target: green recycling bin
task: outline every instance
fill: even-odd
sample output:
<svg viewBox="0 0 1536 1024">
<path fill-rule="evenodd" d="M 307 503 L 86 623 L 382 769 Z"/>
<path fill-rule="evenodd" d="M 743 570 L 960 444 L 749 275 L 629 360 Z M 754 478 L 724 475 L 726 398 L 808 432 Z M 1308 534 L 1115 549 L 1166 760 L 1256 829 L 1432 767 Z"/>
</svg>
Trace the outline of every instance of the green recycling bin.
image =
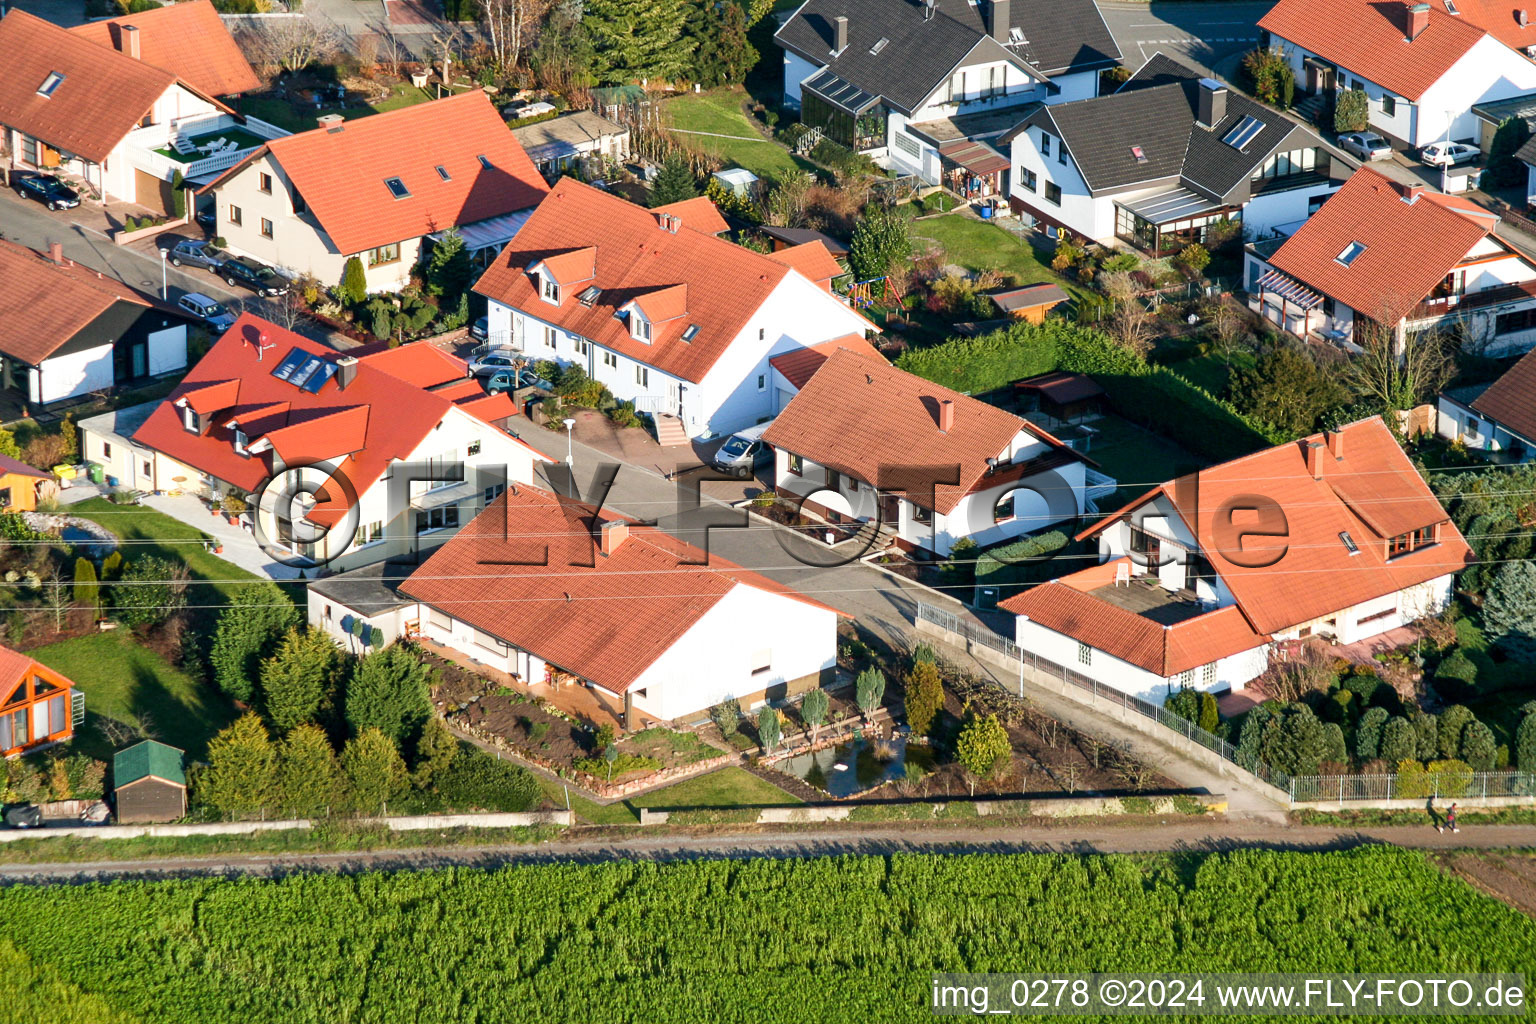
<svg viewBox="0 0 1536 1024">
<path fill-rule="evenodd" d="M 97 463 L 89 463 L 87 468 L 89 478 L 93 484 L 100 484 L 104 483 L 105 475 L 105 471 L 103 466 Z"/>
</svg>

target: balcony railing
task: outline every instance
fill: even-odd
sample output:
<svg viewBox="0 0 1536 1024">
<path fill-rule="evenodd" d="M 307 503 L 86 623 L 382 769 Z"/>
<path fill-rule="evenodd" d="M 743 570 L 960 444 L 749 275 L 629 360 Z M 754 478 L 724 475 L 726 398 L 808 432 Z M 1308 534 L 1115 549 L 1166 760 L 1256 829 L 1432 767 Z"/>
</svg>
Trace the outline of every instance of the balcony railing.
<svg viewBox="0 0 1536 1024">
<path fill-rule="evenodd" d="M 1502 304 L 1536 299 L 1536 281 L 1497 286 L 1479 291 L 1419 303 L 1408 315 L 1409 321 L 1436 319 L 1457 311 L 1488 308 Z"/>
</svg>

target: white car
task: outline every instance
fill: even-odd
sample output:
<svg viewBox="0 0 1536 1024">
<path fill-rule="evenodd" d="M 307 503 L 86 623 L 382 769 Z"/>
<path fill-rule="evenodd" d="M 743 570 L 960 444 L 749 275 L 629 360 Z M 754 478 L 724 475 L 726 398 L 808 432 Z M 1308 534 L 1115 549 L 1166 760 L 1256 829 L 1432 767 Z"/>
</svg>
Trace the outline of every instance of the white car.
<svg viewBox="0 0 1536 1024">
<path fill-rule="evenodd" d="M 1481 154 L 1475 146 L 1453 142 L 1437 142 L 1423 148 L 1421 158 L 1424 163 L 1435 166 L 1452 166 L 1473 160 Z"/>
</svg>

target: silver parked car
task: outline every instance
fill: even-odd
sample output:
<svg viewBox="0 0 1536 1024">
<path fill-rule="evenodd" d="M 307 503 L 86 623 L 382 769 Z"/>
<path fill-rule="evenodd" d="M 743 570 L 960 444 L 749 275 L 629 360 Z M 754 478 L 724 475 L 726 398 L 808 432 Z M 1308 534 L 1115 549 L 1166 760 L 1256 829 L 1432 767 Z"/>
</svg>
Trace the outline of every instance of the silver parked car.
<svg viewBox="0 0 1536 1024">
<path fill-rule="evenodd" d="M 188 239 L 182 239 L 166 251 L 166 257 L 171 264 L 179 267 L 185 265 L 204 268 L 217 275 L 226 261 L 231 258 L 230 254 L 216 248 L 208 242 Z"/>
<path fill-rule="evenodd" d="M 1388 159 L 1392 157 L 1391 147 L 1383 137 L 1373 132 L 1365 131 L 1345 134 L 1339 137 L 1339 144 L 1341 148 L 1365 161 L 1372 161 Z"/>
</svg>

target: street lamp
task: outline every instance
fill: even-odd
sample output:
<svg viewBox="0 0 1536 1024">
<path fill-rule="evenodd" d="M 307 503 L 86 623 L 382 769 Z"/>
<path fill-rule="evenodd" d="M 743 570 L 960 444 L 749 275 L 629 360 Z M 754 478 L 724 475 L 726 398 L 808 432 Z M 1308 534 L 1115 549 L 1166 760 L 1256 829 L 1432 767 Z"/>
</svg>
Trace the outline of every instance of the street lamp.
<svg viewBox="0 0 1536 1024">
<path fill-rule="evenodd" d="M 572 418 L 564 418 L 563 423 L 567 432 L 568 444 L 568 452 L 566 461 L 569 466 L 574 467 L 573 456 L 573 449 L 572 430 L 576 421 Z"/>
<path fill-rule="evenodd" d="M 168 301 L 167 266 L 168 250 L 161 248 L 159 252 L 162 264 L 162 301 Z"/>
</svg>

